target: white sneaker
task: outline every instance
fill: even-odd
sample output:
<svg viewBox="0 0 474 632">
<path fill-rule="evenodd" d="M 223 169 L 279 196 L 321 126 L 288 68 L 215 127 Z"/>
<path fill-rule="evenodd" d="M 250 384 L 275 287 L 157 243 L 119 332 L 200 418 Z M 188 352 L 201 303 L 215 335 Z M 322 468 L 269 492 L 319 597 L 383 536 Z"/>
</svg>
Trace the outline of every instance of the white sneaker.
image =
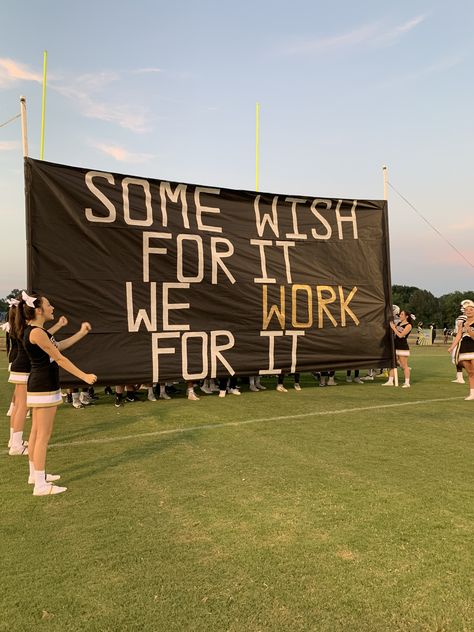
<svg viewBox="0 0 474 632">
<path fill-rule="evenodd" d="M 402 388 L 409 388 L 412 386 L 408 383 L 404 383 L 402 386 Z"/>
<path fill-rule="evenodd" d="M 13 402 L 11 402 L 7 412 L 6 415 L 10 417 L 12 417 L 11 416 L 13 412 L 14 406 Z"/>
<path fill-rule="evenodd" d="M 254 384 L 250 384 L 249 389 L 250 391 L 255 392 L 259 392 L 260 389 Z"/>
<path fill-rule="evenodd" d="M 165 392 L 159 395 L 159 397 L 160 399 L 169 400 L 172 398 Z"/>
<path fill-rule="evenodd" d="M 362 384 L 364 383 L 360 377 L 355 377 L 353 381 L 358 384 Z"/>
<path fill-rule="evenodd" d="M 219 392 L 219 396 L 220 398 L 224 398 L 226 395 L 226 390 L 220 390 Z"/>
<path fill-rule="evenodd" d="M 374 381 L 374 376 L 368 376 L 368 375 L 359 379 L 361 379 L 361 380 L 365 382 L 366 381 Z"/>
<path fill-rule="evenodd" d="M 49 483 L 55 482 L 61 478 L 61 476 L 59 475 L 46 474 L 46 482 Z M 28 480 L 28 484 L 35 484 L 35 476 L 33 475 L 34 476 L 29 476 Z"/>
<path fill-rule="evenodd" d="M 28 453 L 27 442 L 21 442 L 23 443 L 19 446 L 14 446 L 12 445 L 9 450 L 9 455 L 11 456 L 18 455 L 28 455 Z"/>
<path fill-rule="evenodd" d="M 348 376 L 347 378 L 346 376 L 346 382 L 348 383 L 352 383 L 353 379 L 352 381 L 352 377 Z"/>
<path fill-rule="evenodd" d="M 203 393 L 208 394 L 212 394 L 212 392 L 213 392 L 211 388 L 204 386 L 200 386 L 200 389 Z"/>
<path fill-rule="evenodd" d="M 81 392 L 79 397 L 79 401 L 83 406 L 87 406 L 91 404 L 93 402 L 92 401 L 87 393 L 83 392 Z"/>
<path fill-rule="evenodd" d="M 331 377 L 328 379 L 327 386 L 337 386 L 337 382 L 336 384 L 334 377 Z"/>
<path fill-rule="evenodd" d="M 388 382 L 383 383 L 382 386 L 394 386 L 394 382 L 386 381 Z"/>
<path fill-rule="evenodd" d="M 233 395 L 236 395 L 240 396 L 241 394 L 240 390 L 237 388 L 232 388 L 234 389 L 229 389 L 229 393 Z"/>
<path fill-rule="evenodd" d="M 457 379 L 453 380 L 452 379 L 452 383 L 454 383 L 465 384 L 465 380 L 463 379 L 459 379 L 455 378 Z"/>
<path fill-rule="evenodd" d="M 474 401 L 474 395 L 472 395 L 470 394 L 469 396 L 464 399 L 467 401 Z"/>
<path fill-rule="evenodd" d="M 278 384 L 276 387 L 276 391 L 281 392 L 287 393 L 287 389 L 282 385 L 284 384 Z"/>
<path fill-rule="evenodd" d="M 294 389 L 297 391 L 301 391 L 301 387 L 299 383 L 295 383 L 294 385 Z"/>
<path fill-rule="evenodd" d="M 257 383 L 256 384 L 257 388 L 262 391 L 265 390 L 267 390 L 267 387 L 266 387 L 259 382 Z"/>
<path fill-rule="evenodd" d="M 193 401 L 199 401 L 199 397 L 195 394 L 194 390 L 189 390 L 191 391 L 188 391 L 187 399 Z"/>
<path fill-rule="evenodd" d="M 73 400 L 72 405 L 74 408 L 79 409 L 86 407 L 80 402 L 82 401 L 77 400 Z"/>
<path fill-rule="evenodd" d="M 154 394 L 149 394 L 147 397 L 148 401 L 156 402 L 157 400 Z"/>
<path fill-rule="evenodd" d="M 33 492 L 33 496 L 43 496 L 54 495 L 62 493 L 66 491 L 68 487 L 62 487 L 51 484 L 50 484 L 37 488 L 35 485 Z"/>
</svg>

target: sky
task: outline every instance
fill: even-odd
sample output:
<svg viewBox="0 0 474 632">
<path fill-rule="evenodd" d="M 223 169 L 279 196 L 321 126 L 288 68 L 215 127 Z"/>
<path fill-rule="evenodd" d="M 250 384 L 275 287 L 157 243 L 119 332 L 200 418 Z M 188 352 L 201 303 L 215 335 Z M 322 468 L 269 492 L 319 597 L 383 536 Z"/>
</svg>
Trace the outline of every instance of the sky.
<svg viewBox="0 0 474 632">
<path fill-rule="evenodd" d="M 388 166 L 392 283 L 417 286 L 439 295 L 456 290 L 474 289 L 474 189 L 472 185 L 473 116 L 474 4 L 471 0 L 402 0 L 390 3 L 368 0 L 236 0 L 113 1 L 49 2 L 3 0 L 0 6 L 0 125 L 18 113 L 21 94 L 27 98 L 29 155 L 39 159 L 40 145 L 43 50 L 48 50 L 48 74 L 44 158 L 48 161 L 153 178 L 238 189 L 255 189 L 255 103 L 260 102 L 260 190 L 291 195 L 377 199 L 383 198 L 382 165 Z M 26 257 L 21 127 L 18 119 L 0 128 L 0 296 L 26 284 Z M 399 192 L 463 255 L 465 260 L 419 217 L 395 191 Z"/>
</svg>

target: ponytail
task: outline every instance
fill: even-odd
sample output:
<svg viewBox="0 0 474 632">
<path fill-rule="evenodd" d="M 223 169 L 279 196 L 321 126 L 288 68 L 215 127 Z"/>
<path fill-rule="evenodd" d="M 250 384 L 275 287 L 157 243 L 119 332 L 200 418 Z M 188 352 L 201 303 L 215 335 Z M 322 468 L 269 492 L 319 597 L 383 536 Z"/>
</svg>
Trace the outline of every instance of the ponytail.
<svg viewBox="0 0 474 632">
<path fill-rule="evenodd" d="M 9 332 L 9 337 L 12 338 L 17 338 L 16 333 L 15 323 L 16 317 L 16 312 L 18 311 L 18 307 L 17 304 L 12 304 L 9 308 L 8 316 Z"/>
</svg>

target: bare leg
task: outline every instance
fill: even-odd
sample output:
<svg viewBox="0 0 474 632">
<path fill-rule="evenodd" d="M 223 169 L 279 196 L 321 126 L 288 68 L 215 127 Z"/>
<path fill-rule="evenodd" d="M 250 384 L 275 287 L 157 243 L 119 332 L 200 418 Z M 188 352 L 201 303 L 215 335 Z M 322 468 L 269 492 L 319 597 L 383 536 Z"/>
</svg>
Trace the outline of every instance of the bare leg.
<svg viewBox="0 0 474 632">
<path fill-rule="evenodd" d="M 27 386 L 26 384 L 16 384 L 15 389 L 15 405 L 11 419 L 13 430 L 15 432 L 22 432 L 24 428 L 26 418 L 27 408 L 26 402 Z"/>
<path fill-rule="evenodd" d="M 38 408 L 34 411 L 36 419 L 36 438 L 34 447 L 33 460 L 35 471 L 45 471 L 46 454 L 49 441 L 53 429 L 55 414 L 56 416 L 57 406 L 54 407 Z"/>
</svg>

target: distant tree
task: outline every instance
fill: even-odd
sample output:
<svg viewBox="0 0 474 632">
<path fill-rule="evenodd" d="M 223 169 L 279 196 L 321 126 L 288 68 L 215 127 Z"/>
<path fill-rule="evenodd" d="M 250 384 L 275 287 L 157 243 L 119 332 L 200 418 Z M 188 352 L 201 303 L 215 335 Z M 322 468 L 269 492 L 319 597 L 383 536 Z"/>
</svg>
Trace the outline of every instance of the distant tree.
<svg viewBox="0 0 474 632">
<path fill-rule="evenodd" d="M 474 291 L 463 292 L 459 291 L 455 291 L 448 294 L 442 295 L 439 299 L 443 322 L 448 323 L 448 327 L 453 327 L 455 322 L 456 317 L 460 314 L 460 302 L 467 297 L 474 297 Z"/>
<path fill-rule="evenodd" d="M 413 293 L 420 289 L 414 286 L 396 285 L 392 285 L 392 298 L 393 304 L 398 305 L 402 309 L 409 306 L 410 298 Z"/>
<path fill-rule="evenodd" d="M 426 325 L 432 322 L 436 324 L 438 327 L 442 326 L 442 314 L 440 309 L 439 300 L 430 292 L 426 290 L 416 289 L 411 295 L 409 299 L 408 307 L 411 312 L 415 314 L 418 322 L 422 321 Z"/>
</svg>

